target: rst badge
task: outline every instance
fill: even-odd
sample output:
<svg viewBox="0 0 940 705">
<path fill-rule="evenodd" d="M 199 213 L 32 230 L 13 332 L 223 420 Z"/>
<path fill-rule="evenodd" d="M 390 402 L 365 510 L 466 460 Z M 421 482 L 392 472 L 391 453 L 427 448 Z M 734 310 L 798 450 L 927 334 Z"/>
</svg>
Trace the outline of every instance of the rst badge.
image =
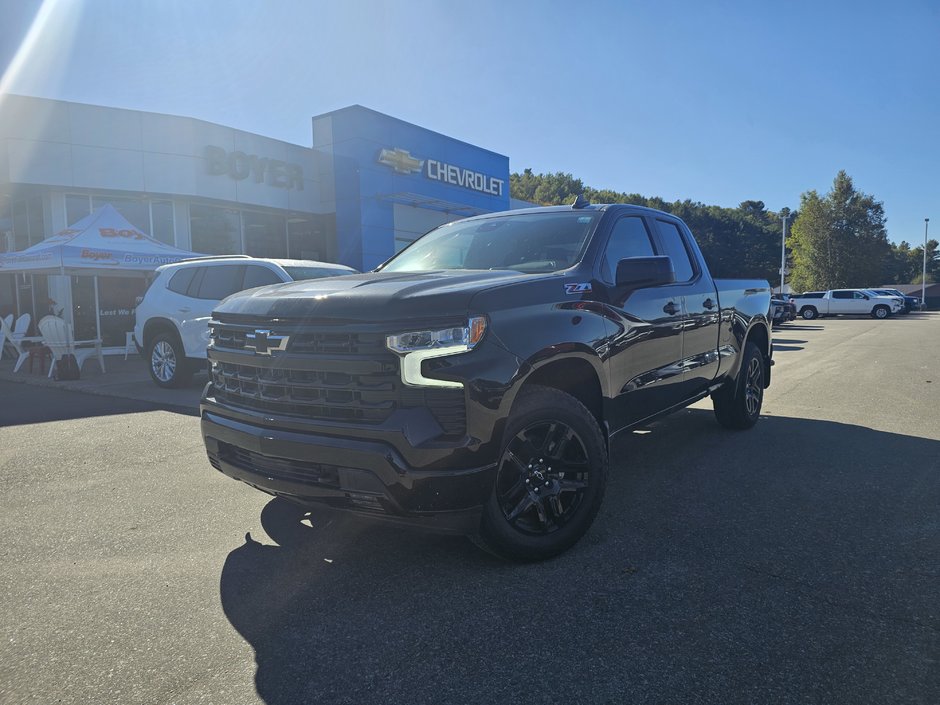
<svg viewBox="0 0 940 705">
<path fill-rule="evenodd" d="M 592 291 L 592 286 L 590 282 L 584 283 L 569 283 L 564 285 L 566 294 L 571 295 L 583 293 L 587 293 Z"/>
</svg>

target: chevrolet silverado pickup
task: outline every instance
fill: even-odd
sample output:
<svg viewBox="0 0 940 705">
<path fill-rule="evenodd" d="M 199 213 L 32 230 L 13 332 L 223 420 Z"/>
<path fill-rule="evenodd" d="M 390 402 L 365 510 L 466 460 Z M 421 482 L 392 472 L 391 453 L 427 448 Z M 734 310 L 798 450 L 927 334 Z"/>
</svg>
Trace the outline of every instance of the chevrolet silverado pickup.
<svg viewBox="0 0 940 705">
<path fill-rule="evenodd" d="M 617 435 L 710 395 L 720 425 L 745 430 L 757 422 L 771 371 L 770 289 L 766 280 L 714 280 L 687 226 L 669 213 L 628 205 L 589 205 L 580 197 L 573 206 L 528 209 L 466 218 L 431 231 L 372 272 L 265 287 L 229 296 L 213 312 L 208 356 L 211 374 L 201 405 L 201 428 L 211 465 L 228 476 L 307 508 L 328 505 L 368 516 L 466 534 L 491 551 L 517 561 L 546 559 L 571 547 L 591 526 L 604 495 L 611 441 Z"/>
<path fill-rule="evenodd" d="M 884 296 L 865 289 L 839 289 L 816 292 L 805 292 L 796 300 L 800 316 L 807 320 L 812 320 L 824 315 L 869 315 L 874 318 L 885 319 L 903 310 L 904 302 L 903 296 Z"/>
</svg>

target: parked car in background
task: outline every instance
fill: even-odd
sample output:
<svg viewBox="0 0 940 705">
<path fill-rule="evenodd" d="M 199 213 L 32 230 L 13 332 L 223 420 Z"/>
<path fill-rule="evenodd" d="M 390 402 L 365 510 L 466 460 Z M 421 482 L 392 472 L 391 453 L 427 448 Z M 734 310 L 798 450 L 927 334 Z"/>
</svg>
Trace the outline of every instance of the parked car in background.
<svg viewBox="0 0 940 705">
<path fill-rule="evenodd" d="M 904 305 L 903 313 L 909 313 L 913 310 L 920 308 L 920 298 L 904 294 L 897 289 L 887 288 L 878 288 L 869 290 L 879 295 L 899 297 L 903 299 Z"/>
<path fill-rule="evenodd" d="M 838 289 L 821 292 L 805 292 L 795 299 L 800 315 L 806 320 L 811 320 L 824 315 L 870 315 L 875 318 L 884 319 L 904 308 L 901 298 L 890 296 L 880 296 L 862 289 Z"/>
<path fill-rule="evenodd" d="M 792 301 L 780 298 L 773 298 L 771 301 L 771 318 L 773 326 L 777 326 L 788 321 L 794 320 L 797 316 L 795 304 Z"/>
<path fill-rule="evenodd" d="M 154 279 L 137 308 L 134 335 L 138 348 L 145 357 L 152 380 L 161 387 L 175 387 L 185 384 L 196 370 L 205 363 L 209 334 L 208 324 L 213 308 L 223 299 L 237 292 L 267 285 L 357 273 L 355 269 L 343 265 L 306 260 L 268 259 L 253 258 L 246 255 L 226 255 L 222 256 L 194 258 L 159 267 Z"/>
</svg>

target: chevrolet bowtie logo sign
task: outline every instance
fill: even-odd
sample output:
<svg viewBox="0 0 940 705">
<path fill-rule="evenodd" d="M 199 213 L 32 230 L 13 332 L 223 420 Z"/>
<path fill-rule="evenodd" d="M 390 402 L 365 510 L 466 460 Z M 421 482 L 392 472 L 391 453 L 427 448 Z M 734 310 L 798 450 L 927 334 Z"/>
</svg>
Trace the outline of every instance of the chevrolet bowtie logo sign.
<svg viewBox="0 0 940 705">
<path fill-rule="evenodd" d="M 378 162 L 394 169 L 396 172 L 404 174 L 416 173 L 422 171 L 424 160 L 420 160 L 412 157 L 408 151 L 400 148 L 382 149 L 378 158 Z"/>
<path fill-rule="evenodd" d="M 266 355 L 270 356 L 274 351 L 281 352 L 286 350 L 289 340 L 289 336 L 277 336 L 273 335 L 271 330 L 258 330 L 246 334 L 246 338 L 245 349 L 253 351 L 258 355 Z"/>
</svg>

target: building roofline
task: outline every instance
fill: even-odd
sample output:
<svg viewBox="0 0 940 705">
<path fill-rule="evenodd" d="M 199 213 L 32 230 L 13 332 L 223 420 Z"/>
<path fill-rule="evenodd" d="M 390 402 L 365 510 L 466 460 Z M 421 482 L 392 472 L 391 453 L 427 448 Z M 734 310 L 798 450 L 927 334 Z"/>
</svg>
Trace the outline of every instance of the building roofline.
<svg viewBox="0 0 940 705">
<path fill-rule="evenodd" d="M 348 106 L 316 115 L 312 116 L 312 120 L 328 117 L 344 113 L 360 111 L 367 112 L 387 120 L 391 120 L 407 126 L 416 128 L 433 134 L 441 138 L 479 151 L 486 152 L 495 156 L 509 160 L 508 156 L 453 137 L 405 120 L 381 112 L 367 107 L 360 104 L 353 104 Z"/>
</svg>

